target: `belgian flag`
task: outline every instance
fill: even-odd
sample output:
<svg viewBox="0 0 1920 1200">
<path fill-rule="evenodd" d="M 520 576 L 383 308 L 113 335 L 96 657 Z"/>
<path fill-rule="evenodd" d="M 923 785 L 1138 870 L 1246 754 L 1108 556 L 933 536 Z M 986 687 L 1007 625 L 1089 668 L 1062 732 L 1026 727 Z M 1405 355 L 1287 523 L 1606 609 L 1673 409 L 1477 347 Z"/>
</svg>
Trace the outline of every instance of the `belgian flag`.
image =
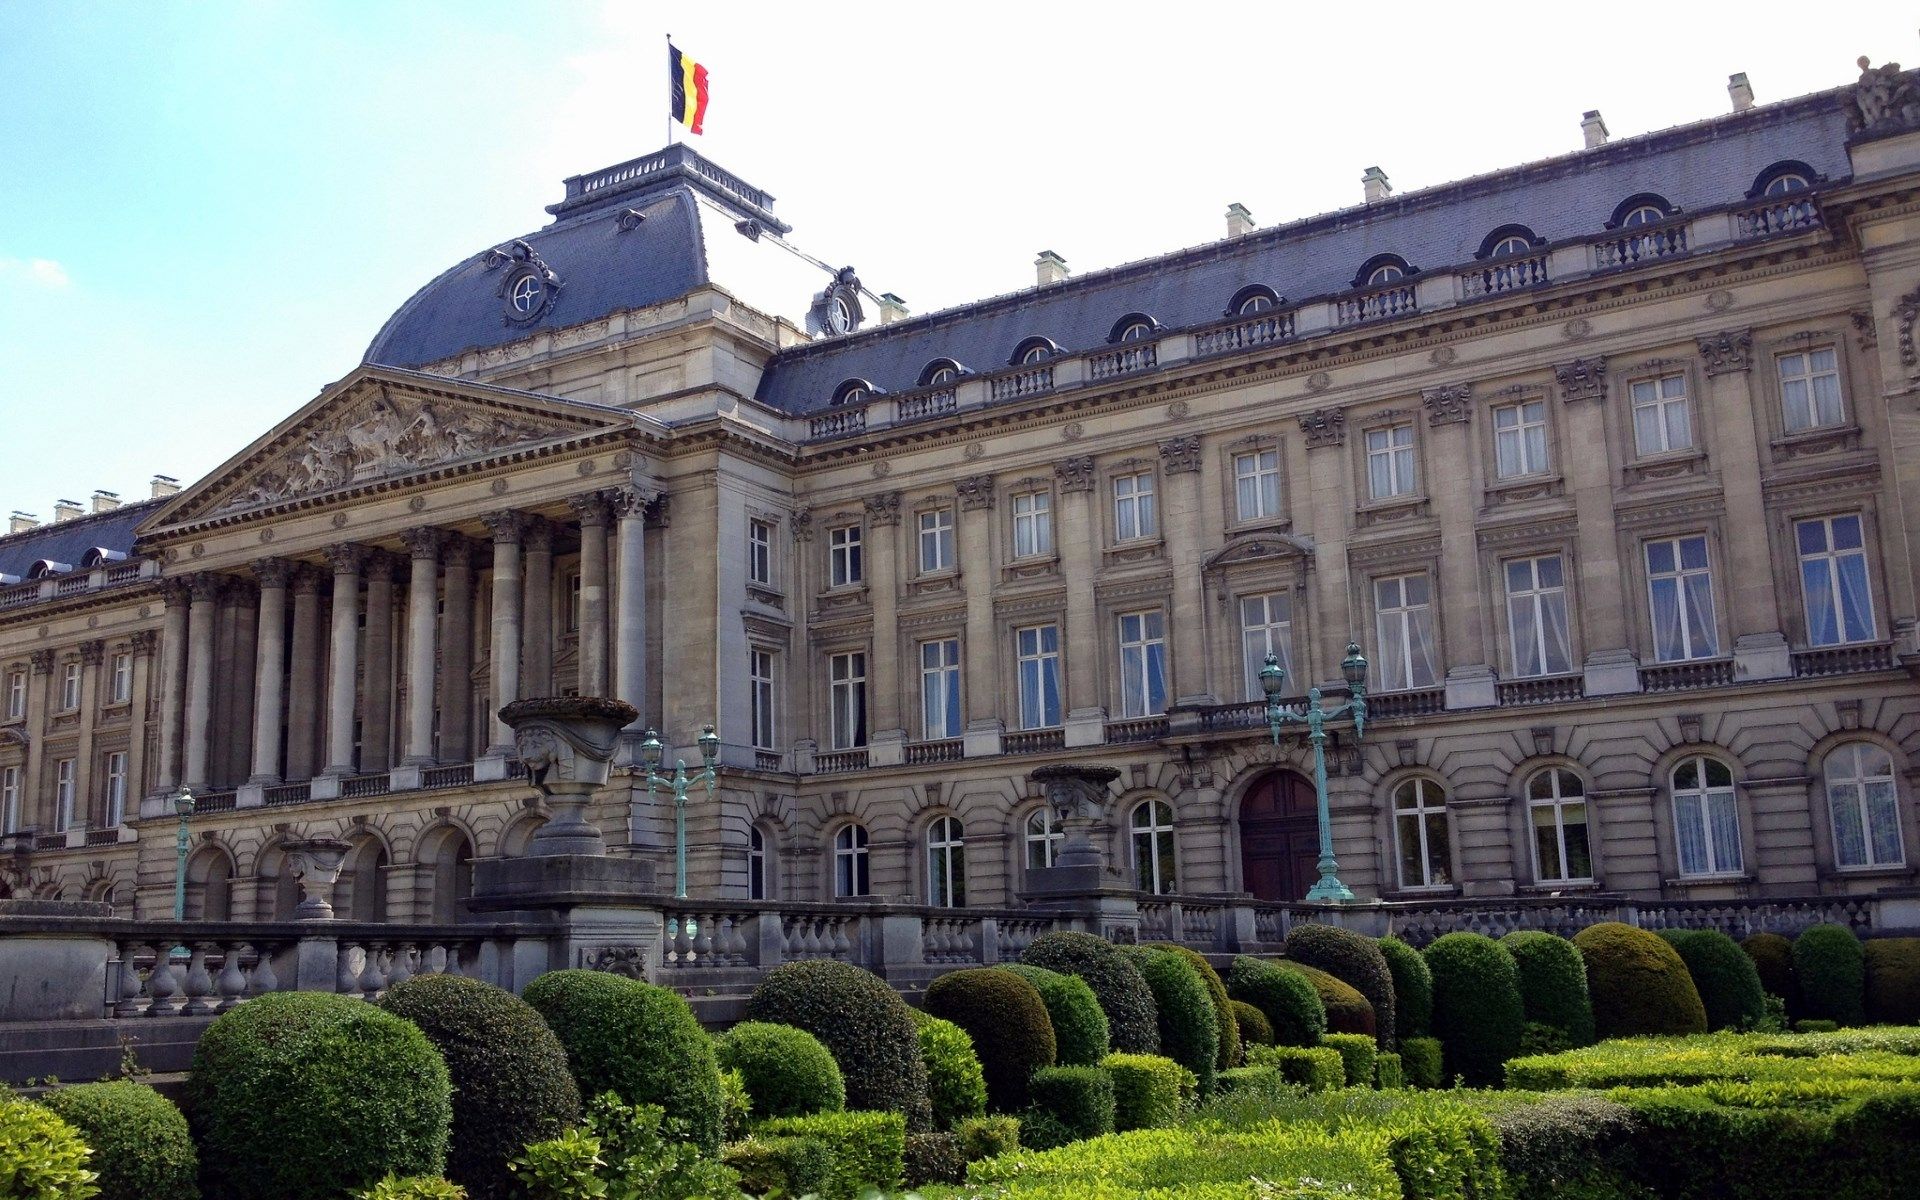
<svg viewBox="0 0 1920 1200">
<path fill-rule="evenodd" d="M 706 67 L 685 56 L 669 42 L 669 65 L 672 119 L 682 124 L 693 134 L 703 134 L 703 122 L 709 99 L 708 73 Z"/>
</svg>

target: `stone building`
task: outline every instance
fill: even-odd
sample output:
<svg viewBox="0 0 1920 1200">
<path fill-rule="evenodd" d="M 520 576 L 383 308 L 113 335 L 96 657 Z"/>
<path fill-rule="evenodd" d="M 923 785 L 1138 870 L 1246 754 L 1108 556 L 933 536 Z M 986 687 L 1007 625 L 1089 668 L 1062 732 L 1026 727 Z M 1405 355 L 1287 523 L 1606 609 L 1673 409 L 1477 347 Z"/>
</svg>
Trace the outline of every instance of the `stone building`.
<svg viewBox="0 0 1920 1200">
<path fill-rule="evenodd" d="M 695 894 L 800 900 L 866 895 L 929 904 L 1010 905 L 1059 841 L 1027 773 L 1050 761 L 1095 761 L 1121 768 L 1107 806 L 1110 862 L 1140 889 L 1297 899 L 1314 877 L 1313 795 L 1300 739 L 1268 740 L 1257 672 L 1269 651 L 1286 667 L 1285 694 L 1337 690 L 1348 639 L 1370 659 L 1365 735 L 1337 725 L 1330 798 L 1342 875 L 1361 895 L 1409 898 L 1591 891 L 1696 899 L 1861 892 L 1910 883 L 1920 848 L 1915 536 L 1920 533 L 1920 106 L 1912 76 L 1884 67 L 1841 89 L 1760 107 L 1736 75 L 1728 115 L 1618 141 L 1589 113 L 1581 151 L 1401 196 L 1372 168 L 1360 206 L 1264 229 L 1235 204 L 1222 241 L 1079 277 L 1042 252 L 1035 288 L 924 316 L 799 247 L 768 195 L 681 145 L 568 181 L 547 226 L 477 253 L 425 285 L 381 329 L 362 363 L 194 485 L 125 506 L 106 494 L 0 538 L 0 787 L 4 890 L 170 911 L 177 789 L 196 795 L 188 899 L 193 915 L 286 916 L 295 898 L 284 845 L 324 834 L 354 845 L 339 904 L 359 919 L 455 919 L 476 858 L 517 853 L 543 816 L 494 711 L 513 697 L 576 692 L 629 699 L 666 742 L 690 760 L 704 723 L 720 736 L 720 793 L 688 809 Z M 666 861 L 673 816 L 623 771 L 595 807 L 617 853 Z"/>
</svg>

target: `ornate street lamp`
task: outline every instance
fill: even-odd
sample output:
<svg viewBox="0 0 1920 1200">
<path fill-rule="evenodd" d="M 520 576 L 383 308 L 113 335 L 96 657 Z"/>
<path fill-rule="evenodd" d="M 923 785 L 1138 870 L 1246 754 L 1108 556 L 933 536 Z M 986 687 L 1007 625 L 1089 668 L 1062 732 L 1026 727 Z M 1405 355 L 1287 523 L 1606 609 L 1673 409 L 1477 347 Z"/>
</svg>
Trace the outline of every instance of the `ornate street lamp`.
<svg viewBox="0 0 1920 1200">
<path fill-rule="evenodd" d="M 1305 895 L 1308 902 L 1341 903 L 1355 901 L 1355 894 L 1339 880 L 1332 841 L 1324 743 L 1326 739 L 1325 722 L 1351 714 L 1356 742 L 1363 735 L 1366 717 L 1365 684 L 1368 664 L 1356 643 L 1350 642 L 1340 670 L 1352 693 L 1348 700 L 1331 708 L 1324 707 L 1320 687 L 1310 688 L 1305 709 L 1300 715 L 1290 712 L 1279 702 L 1286 677 L 1274 653 L 1268 653 L 1259 677 L 1266 697 L 1266 718 L 1271 738 L 1277 746 L 1285 724 L 1304 724 L 1314 753 L 1314 777 L 1319 844 L 1318 879 Z"/>
<path fill-rule="evenodd" d="M 194 799 L 190 791 L 183 786 L 174 799 L 174 806 L 178 819 L 176 842 L 176 873 L 173 916 L 176 922 L 184 922 L 186 883 L 190 845 L 190 817 L 194 810 Z M 185 960 L 191 956 L 185 945 L 175 945 L 168 956 L 176 960 Z"/>
<path fill-rule="evenodd" d="M 655 729 L 648 729 L 640 748 L 640 757 L 649 803 L 656 787 L 673 791 L 675 807 L 675 862 L 676 898 L 687 898 L 686 841 L 685 813 L 688 789 L 695 784 L 704 784 L 710 802 L 714 796 L 720 740 L 710 724 L 705 726 L 697 741 L 705 764 L 702 770 L 689 777 L 684 760 L 678 760 L 673 776 L 663 776 L 658 773 L 664 757 L 664 748 Z"/>
</svg>

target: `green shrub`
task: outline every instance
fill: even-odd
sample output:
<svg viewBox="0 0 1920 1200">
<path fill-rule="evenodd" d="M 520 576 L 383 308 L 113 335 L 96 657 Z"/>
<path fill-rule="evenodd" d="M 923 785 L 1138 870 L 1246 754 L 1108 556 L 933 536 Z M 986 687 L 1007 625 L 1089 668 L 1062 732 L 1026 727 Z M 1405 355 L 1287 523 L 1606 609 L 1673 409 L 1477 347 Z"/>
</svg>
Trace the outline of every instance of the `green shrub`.
<svg viewBox="0 0 1920 1200">
<path fill-rule="evenodd" d="M 823 1044 L 804 1029 L 750 1020 L 736 1025 L 716 1042 L 716 1057 L 721 1067 L 739 1072 L 757 1118 L 799 1115 L 822 1111 L 841 1111 L 845 1106 L 845 1084 L 838 1066 Z"/>
<path fill-rule="evenodd" d="M 1204 956 L 1186 946 L 1173 943 L 1149 943 L 1152 948 L 1166 950 L 1177 955 L 1193 970 L 1206 988 L 1215 1013 L 1218 1050 L 1215 1060 L 1216 1072 L 1243 1064 L 1243 1052 L 1237 1023 L 1230 1019 L 1229 996 L 1223 980 Z"/>
<path fill-rule="evenodd" d="M 970 1036 L 983 1071 L 989 1106 L 998 1112 L 1018 1111 L 1028 1104 L 1028 1084 L 1035 1071 L 1054 1064 L 1057 1050 L 1051 1022 L 1039 991 L 1026 980 L 1008 970 L 993 966 L 953 971 L 934 980 L 925 994 L 925 1012 L 960 1026 Z"/>
<path fill-rule="evenodd" d="M 1560 1027 L 1534 1021 L 1524 1023 L 1516 1054 L 1520 1056 L 1553 1054 L 1574 1048 L 1571 1040 Z"/>
<path fill-rule="evenodd" d="M 1246 956 L 1235 957 L 1227 979 L 1229 997 L 1250 1005 L 1262 1013 L 1271 1027 L 1273 1044 L 1305 1046 L 1317 1044 L 1327 1025 L 1326 1009 L 1312 981 L 1299 971 L 1286 970 L 1271 962 Z"/>
<path fill-rule="evenodd" d="M 993 1115 L 969 1118 L 958 1123 L 954 1131 L 959 1140 L 965 1161 L 969 1163 L 1013 1152 L 1020 1148 L 1020 1125 L 1017 1118 L 1005 1115 Z"/>
<path fill-rule="evenodd" d="M 752 1195 L 797 1197 L 818 1195 L 828 1186 L 834 1163 L 833 1149 L 822 1139 L 810 1136 L 771 1136 L 756 1133 L 725 1146 L 722 1155 L 723 1165 L 737 1173 L 741 1188 Z"/>
<path fill-rule="evenodd" d="M 906 1186 L 916 1188 L 931 1184 L 959 1184 L 965 1181 L 967 1163 L 959 1137 L 950 1131 L 906 1134 L 903 1150 L 903 1173 Z"/>
<path fill-rule="evenodd" d="M 1107 1018 L 1088 983 L 1080 977 L 1026 964 L 1013 964 L 1004 967 L 1025 979 L 1038 990 L 1045 1005 L 1055 1034 L 1057 1063 L 1070 1065 L 1094 1065 L 1110 1051 L 1110 1032 Z"/>
<path fill-rule="evenodd" d="M 1022 1119 L 1021 1127 L 1033 1149 L 1049 1149 L 1056 1145 L 1113 1132 L 1115 1120 L 1115 1089 L 1112 1076 L 1099 1067 L 1077 1065 L 1045 1068 L 1035 1073 L 1030 1084 L 1033 1116 L 1046 1118 L 1041 1120 Z M 1046 1129 L 1046 1134 L 1035 1135 L 1034 1130 Z"/>
<path fill-rule="evenodd" d="M 286 992 L 258 996 L 221 1015 L 203 1032 L 193 1056 L 185 1107 L 200 1156 L 203 1188 L 224 1200 L 306 1200 L 369 1186 L 387 1175 L 439 1175 L 444 1169 L 451 1117 L 449 1075 L 442 1057 L 416 1025 L 354 997 L 324 993 Z"/>
<path fill-rule="evenodd" d="M 77 1130 L 46 1107 L 10 1096 L 0 1087 L 0 1195 L 13 1200 L 86 1200 L 99 1194 L 96 1173 L 87 1167 L 91 1152 Z"/>
<path fill-rule="evenodd" d="M 1634 1183 L 1636 1126 L 1632 1112 L 1619 1102 L 1597 1096 L 1541 1096 L 1522 1104 L 1491 1110 L 1487 1115 L 1500 1138 L 1502 1164 L 1513 1200 L 1637 1200 L 1651 1195 Z"/>
<path fill-rule="evenodd" d="M 1902 1024 L 1920 1024 L 1920 938 L 1888 938 L 1869 940 L 1863 946 L 1865 973 L 1864 1002 L 1867 1019 L 1877 1023 Z"/>
<path fill-rule="evenodd" d="M 720 1077 L 712 1045 L 685 1000 L 667 989 L 598 971 L 570 969 L 544 973 L 526 987 L 523 999 L 544 1017 L 565 1051 L 569 1068 L 584 1098 L 611 1093 L 629 1105 L 654 1105 L 664 1110 L 668 1134 L 685 1138 L 711 1156 L 719 1151 L 723 1121 Z"/>
<path fill-rule="evenodd" d="M 1790 1017 L 1800 1015 L 1801 1000 L 1793 963 L 1792 940 L 1776 933 L 1762 932 L 1751 934 L 1740 943 L 1742 949 L 1754 962 L 1765 992 L 1781 998 Z"/>
<path fill-rule="evenodd" d="M 1400 1053 L 1404 1076 L 1409 1086 L 1422 1089 L 1434 1089 L 1442 1087 L 1446 1081 L 1443 1062 L 1443 1046 L 1439 1039 L 1431 1037 L 1409 1038 L 1401 1044 Z"/>
<path fill-rule="evenodd" d="M 1401 1053 L 1382 1052 L 1376 1057 L 1373 1084 L 1379 1090 L 1397 1090 L 1406 1087 L 1406 1082 Z"/>
<path fill-rule="evenodd" d="M 1155 1055 L 1113 1053 L 1099 1064 L 1113 1079 L 1115 1106 L 1115 1129 L 1122 1131 L 1163 1127 L 1174 1124 L 1180 1116 L 1182 1068 L 1171 1059 Z"/>
<path fill-rule="evenodd" d="M 1372 1039 L 1356 1034 L 1328 1034 L 1322 1041 L 1323 1046 L 1336 1050 L 1342 1057 L 1346 1086 L 1372 1087 L 1376 1059 L 1379 1053 L 1377 1045 Z"/>
<path fill-rule="evenodd" d="M 1431 974 L 1421 953 L 1401 940 L 1390 936 L 1378 939 L 1377 943 L 1390 974 L 1395 998 L 1395 1040 L 1399 1041 L 1409 1037 L 1424 1036 L 1430 1032 L 1433 1004 Z"/>
<path fill-rule="evenodd" d="M 1672 947 L 1653 933 L 1618 922 L 1604 922 L 1582 929 L 1573 940 L 1584 961 L 1597 1038 L 1705 1032 L 1706 1013 L 1686 966 Z"/>
<path fill-rule="evenodd" d="M 983 1070 L 970 1036 L 958 1025 L 917 1010 L 910 1010 L 918 1031 L 922 1060 L 927 1074 L 932 1126 L 937 1130 L 950 1130 L 962 1121 L 985 1113 L 987 1097 Z"/>
<path fill-rule="evenodd" d="M 722 1108 L 722 1131 L 723 1143 L 738 1140 L 747 1134 L 753 1115 L 752 1099 L 740 1070 L 724 1069 L 720 1072 Z"/>
<path fill-rule="evenodd" d="M 468 1200 L 469 1193 L 464 1187 L 441 1177 L 416 1176 L 404 1177 L 389 1175 L 371 1187 L 355 1194 L 357 1200 Z"/>
<path fill-rule="evenodd" d="M 1477 933 L 1455 932 L 1437 939 L 1423 951 L 1434 979 L 1434 1030 L 1444 1049 L 1444 1069 L 1447 1077 L 1460 1076 L 1473 1086 L 1497 1086 L 1502 1079 L 1504 1062 L 1518 1052 L 1525 1017 L 1515 958 L 1500 943 Z"/>
<path fill-rule="evenodd" d="M 758 1132 L 769 1137 L 808 1137 L 828 1146 L 831 1157 L 828 1178 L 819 1189 L 824 1200 L 852 1200 L 868 1187 L 889 1191 L 900 1187 L 904 1172 L 905 1126 L 902 1114 L 891 1112 L 866 1112 L 850 1111 L 777 1118 L 761 1124 Z"/>
<path fill-rule="evenodd" d="M 379 1006 L 417 1025 L 446 1062 L 455 1097 L 446 1172 L 477 1200 L 505 1197 L 513 1182 L 506 1160 L 526 1145 L 556 1136 L 579 1121 L 582 1102 L 560 1041 L 536 1009 L 510 992 L 478 980 L 448 974 L 416 975 L 389 989 Z"/>
<path fill-rule="evenodd" d="M 517 1180 L 516 1200 L 576 1200 L 581 1197 L 632 1198 L 646 1197 L 650 1200 L 707 1200 L 711 1197 L 736 1195 L 738 1180 L 734 1171 L 686 1140 L 658 1105 L 627 1105 L 611 1092 L 599 1095 L 587 1105 L 585 1123 L 553 1139 L 530 1144 L 509 1165 Z"/>
<path fill-rule="evenodd" d="M 1794 1023 L 1794 1028 L 1797 1032 L 1806 1033 L 1828 1033 L 1836 1031 L 1840 1028 L 1839 1024 L 1832 1020 L 1817 1018 L 1805 1018 Z"/>
<path fill-rule="evenodd" d="M 1216 1015 L 1211 998 L 1198 973 L 1179 955 L 1145 946 L 1128 948 L 1152 992 L 1159 1021 L 1159 1041 L 1163 1052 L 1195 1074 L 1201 1096 L 1211 1092 L 1219 1046 Z"/>
<path fill-rule="evenodd" d="M 1828 924 L 1813 926 L 1799 935 L 1793 943 L 1793 959 L 1804 1015 L 1833 1021 L 1842 1026 L 1862 1023 L 1865 1019 L 1864 1006 L 1865 965 L 1860 941 L 1850 928 Z"/>
<path fill-rule="evenodd" d="M 871 973 L 846 963 L 823 959 L 783 964 L 767 974 L 747 1002 L 746 1019 L 796 1026 L 812 1034 L 829 1050 L 843 1074 L 847 1106 L 867 1111 L 896 1111 L 906 1115 L 908 1127 L 917 1131 L 930 1127 L 927 1077 L 911 1009 L 893 988 Z"/>
<path fill-rule="evenodd" d="M 1549 1026 L 1561 1032 L 1565 1048 L 1590 1044 L 1595 1040 L 1595 1026 L 1584 961 L 1578 948 L 1569 940 L 1542 931 L 1517 931 L 1500 939 L 1515 961 L 1525 1020 Z"/>
<path fill-rule="evenodd" d="M 1236 1024 L 1243 1046 L 1255 1044 L 1274 1045 L 1274 1033 L 1272 1025 L 1260 1009 L 1242 1000 L 1229 999 L 1227 1010 Z"/>
<path fill-rule="evenodd" d="M 1346 1063 L 1339 1050 L 1329 1047 L 1302 1047 L 1276 1046 L 1253 1050 L 1254 1064 L 1275 1067 L 1286 1082 L 1303 1087 L 1312 1092 L 1340 1089 L 1346 1085 Z"/>
<path fill-rule="evenodd" d="M 1290 961 L 1282 961 L 1281 969 L 1299 973 L 1311 983 L 1320 998 L 1326 1017 L 1326 1027 L 1328 1031 L 1363 1034 L 1377 1037 L 1377 1020 L 1371 1003 L 1357 989 L 1325 971 Z"/>
<path fill-rule="evenodd" d="M 1765 994 L 1754 961 L 1727 935 L 1713 930 L 1663 931 L 1685 964 L 1701 999 L 1709 1030 L 1750 1030 L 1758 1027 L 1766 1017 Z"/>
<path fill-rule="evenodd" d="M 1376 1027 L 1374 1032 L 1380 1049 L 1392 1049 L 1396 1031 L 1396 1002 L 1393 976 L 1379 944 L 1373 939 L 1333 925 L 1314 923 L 1293 926 L 1286 939 L 1286 955 L 1289 960 L 1325 971 L 1348 984 L 1364 996 L 1372 1007 Z"/>
<path fill-rule="evenodd" d="M 1109 1022 L 1111 1047 L 1119 1052 L 1153 1054 L 1159 1050 L 1157 1019 L 1152 992 L 1136 966 L 1113 945 L 1094 935 L 1076 932 L 1054 932 L 1037 937 L 1021 955 L 1021 962 L 1082 978 L 1089 984 Z"/>
<path fill-rule="evenodd" d="M 198 1195 L 196 1153 L 185 1117 L 174 1104 L 148 1085 L 124 1080 L 61 1088 L 46 1095 L 41 1102 L 77 1130 L 93 1153 L 88 1166 L 97 1173 L 98 1191 L 103 1200 L 194 1200 Z"/>
<path fill-rule="evenodd" d="M 1216 1086 L 1216 1095 L 1222 1097 L 1231 1095 L 1252 1096 L 1263 1098 L 1275 1097 L 1281 1094 L 1287 1086 L 1276 1067 L 1269 1065 L 1249 1065 L 1219 1073 Z"/>
</svg>

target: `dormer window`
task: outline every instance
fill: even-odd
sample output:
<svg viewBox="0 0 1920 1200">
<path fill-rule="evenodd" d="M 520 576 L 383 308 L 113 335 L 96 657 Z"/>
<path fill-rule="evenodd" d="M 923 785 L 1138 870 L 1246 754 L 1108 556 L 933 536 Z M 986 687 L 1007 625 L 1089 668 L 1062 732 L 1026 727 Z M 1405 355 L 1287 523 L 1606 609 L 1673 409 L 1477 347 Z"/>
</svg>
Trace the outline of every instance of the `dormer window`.
<svg viewBox="0 0 1920 1200">
<path fill-rule="evenodd" d="M 1630 210 L 1621 222 L 1624 227 L 1630 227 L 1655 223 L 1665 218 L 1665 214 L 1661 210 L 1649 205 L 1643 205 Z"/>
<path fill-rule="evenodd" d="M 1404 278 L 1405 273 L 1403 269 L 1395 264 L 1382 264 L 1369 273 L 1366 280 L 1368 286 L 1382 285 L 1394 282 Z"/>
<path fill-rule="evenodd" d="M 1394 284 L 1415 273 L 1415 269 L 1401 256 L 1394 254 L 1380 254 L 1362 264 L 1353 281 L 1351 286 L 1358 288 L 1382 287 Z"/>
<path fill-rule="evenodd" d="M 827 321 L 829 331 L 836 334 L 844 334 L 850 332 L 855 326 L 855 316 L 851 305 L 845 295 L 836 295 L 831 298 L 827 307 Z"/>
<path fill-rule="evenodd" d="M 1054 356 L 1058 351 L 1058 346 L 1046 337 L 1033 337 L 1024 340 L 1017 346 L 1010 360 L 1010 365 L 1032 365 L 1040 363 Z"/>
<path fill-rule="evenodd" d="M 826 289 L 815 295 L 807 317 L 808 333 L 815 335 L 842 336 L 856 331 L 865 319 L 865 312 L 860 300 L 861 284 L 852 267 L 845 267 L 835 272 L 833 280 Z"/>
<path fill-rule="evenodd" d="M 934 360 L 923 369 L 919 381 L 920 386 L 926 387 L 947 386 L 953 385 L 965 371 L 955 360 L 943 358 Z"/>
<path fill-rule="evenodd" d="M 1818 177 L 1816 173 L 1808 164 L 1795 160 L 1783 160 L 1772 164 L 1757 175 L 1752 186 L 1747 194 L 1750 199 L 1771 198 L 1783 196 L 1810 189 Z"/>
<path fill-rule="evenodd" d="M 1608 228 L 1629 228 L 1662 222 L 1674 214 L 1675 210 L 1662 196 L 1648 193 L 1629 197 L 1616 208 L 1613 219 L 1608 223 Z"/>
<path fill-rule="evenodd" d="M 1540 242 L 1528 227 L 1517 225 L 1506 225 L 1498 228 L 1488 235 L 1476 257 L 1483 260 L 1530 254 Z"/>
<path fill-rule="evenodd" d="M 1785 195 L 1794 192 L 1808 189 L 1811 185 L 1807 178 L 1797 173 L 1789 172 L 1778 175 L 1770 180 L 1764 188 L 1763 195 L 1770 197 Z"/>
<path fill-rule="evenodd" d="M 866 404 L 880 390 L 864 379 L 852 379 L 844 382 L 834 391 L 830 401 L 831 406 L 838 407 Z"/>
<path fill-rule="evenodd" d="M 1110 332 L 1109 343 L 1121 343 L 1144 340 L 1153 336 L 1158 324 L 1150 317 L 1141 313 L 1129 313 L 1116 322 Z"/>
</svg>

